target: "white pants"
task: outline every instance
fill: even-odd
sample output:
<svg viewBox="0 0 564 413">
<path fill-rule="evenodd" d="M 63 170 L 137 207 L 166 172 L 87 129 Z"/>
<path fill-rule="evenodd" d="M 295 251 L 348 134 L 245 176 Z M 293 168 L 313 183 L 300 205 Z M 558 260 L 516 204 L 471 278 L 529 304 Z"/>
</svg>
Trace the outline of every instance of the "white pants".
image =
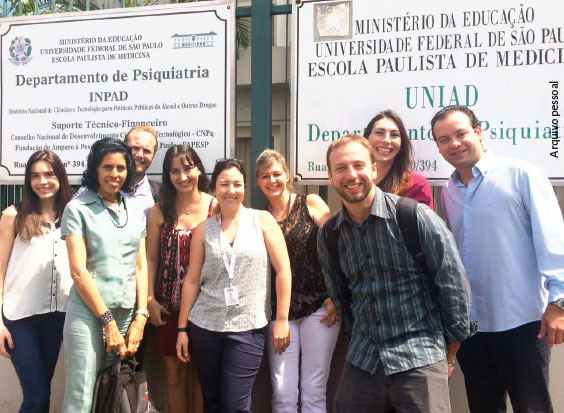
<svg viewBox="0 0 564 413">
<path fill-rule="evenodd" d="M 296 413 L 298 406 L 298 397 L 301 390 L 301 413 L 326 413 L 326 389 L 333 352 L 338 338 L 340 323 L 327 328 L 327 321 L 319 322 L 326 310 L 326 306 L 323 306 L 314 313 L 307 317 L 289 322 L 290 336 L 290 345 L 282 355 L 274 354 L 272 345 L 267 345 L 272 385 L 272 409 L 274 413 L 289 412 Z M 270 338 L 273 321 L 269 327 L 269 336 Z M 300 353 L 301 355 L 301 370 L 300 367 Z"/>
</svg>

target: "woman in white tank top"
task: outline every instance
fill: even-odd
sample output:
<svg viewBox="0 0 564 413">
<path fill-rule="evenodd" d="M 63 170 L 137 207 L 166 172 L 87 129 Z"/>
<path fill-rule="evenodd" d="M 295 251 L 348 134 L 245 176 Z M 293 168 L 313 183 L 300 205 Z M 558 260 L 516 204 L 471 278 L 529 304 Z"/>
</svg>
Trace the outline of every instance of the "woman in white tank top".
<svg viewBox="0 0 564 413">
<path fill-rule="evenodd" d="M 22 387 L 23 399 L 20 411 L 49 411 L 51 382 L 62 342 L 62 335 L 69 290 L 72 284 L 69 268 L 65 243 L 61 238 L 60 222 L 65 206 L 70 199 L 70 189 L 64 166 L 58 156 L 50 150 L 44 150 L 33 153 L 26 164 L 22 202 L 19 206 L 9 206 L 2 214 L 0 222 L 0 305 L 2 312 L 0 323 L 0 355 L 11 359 Z"/>
</svg>

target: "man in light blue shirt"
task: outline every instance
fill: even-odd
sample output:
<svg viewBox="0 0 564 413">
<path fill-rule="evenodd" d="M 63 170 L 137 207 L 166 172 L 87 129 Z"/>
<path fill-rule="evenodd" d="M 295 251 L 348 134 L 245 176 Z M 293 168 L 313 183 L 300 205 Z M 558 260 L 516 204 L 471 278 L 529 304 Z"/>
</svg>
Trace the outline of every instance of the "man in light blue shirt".
<svg viewBox="0 0 564 413">
<path fill-rule="evenodd" d="M 472 412 L 492 412 L 505 411 L 507 393 L 515 411 L 553 412 L 548 387 L 548 368 L 550 357 L 550 346 L 563 343 L 564 325 L 564 225 L 561 212 L 549 181 L 538 168 L 526 162 L 497 157 L 482 147 L 482 130 L 474 113 L 466 106 L 450 106 L 444 108 L 433 117 L 431 126 L 440 154 L 456 169 L 442 191 L 441 198 L 448 225 L 454 236 L 471 285 L 472 293 L 471 319 L 478 320 L 478 334 L 463 342 L 457 356 L 464 374 L 469 405 Z"/>
</svg>

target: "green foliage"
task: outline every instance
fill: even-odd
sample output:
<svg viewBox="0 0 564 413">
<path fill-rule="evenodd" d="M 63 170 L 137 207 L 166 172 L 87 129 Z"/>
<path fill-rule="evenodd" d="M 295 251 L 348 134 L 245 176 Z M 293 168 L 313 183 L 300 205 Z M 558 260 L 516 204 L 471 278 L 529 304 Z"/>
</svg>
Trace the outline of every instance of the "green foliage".
<svg viewBox="0 0 564 413">
<path fill-rule="evenodd" d="M 40 14 L 47 14 L 61 12 L 75 11 L 98 10 L 104 8 L 105 0 L 92 1 L 90 0 L 0 0 L 0 13 L 4 16 L 16 16 Z M 237 49 L 245 49 L 251 46 L 251 20 L 248 18 L 241 18 L 236 20 L 236 45 Z M 121 7 L 137 7 L 161 4 L 170 2 L 185 3 L 193 2 L 197 0 L 120 0 Z"/>
</svg>

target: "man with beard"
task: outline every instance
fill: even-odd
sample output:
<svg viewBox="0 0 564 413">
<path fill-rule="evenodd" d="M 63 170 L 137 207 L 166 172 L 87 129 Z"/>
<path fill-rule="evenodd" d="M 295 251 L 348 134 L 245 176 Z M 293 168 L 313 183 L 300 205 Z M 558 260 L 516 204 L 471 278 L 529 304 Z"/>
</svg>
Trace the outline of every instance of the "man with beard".
<svg viewBox="0 0 564 413">
<path fill-rule="evenodd" d="M 128 132 L 124 141 L 131 148 L 136 168 L 136 182 L 132 193 L 127 196 L 136 199 L 137 203 L 143 208 L 147 219 L 151 208 L 157 200 L 160 187 L 159 182 L 149 180 L 146 172 L 153 162 L 158 148 L 157 133 L 154 129 L 146 125 L 139 125 L 134 127 Z"/>
<path fill-rule="evenodd" d="M 342 327 L 349 339 L 349 346 L 344 369 L 335 399 L 336 412 L 387 412 L 392 406 L 399 412 L 450 412 L 448 381 L 448 364 L 452 364 L 460 343 L 470 335 L 469 306 L 470 293 L 468 283 L 452 236 L 440 218 L 425 205 L 419 203 L 416 208 L 417 224 L 421 249 L 426 257 L 426 269 L 416 262 L 405 245 L 398 222 L 396 205 L 400 197 L 382 192 L 373 184 L 376 174 L 375 155 L 365 138 L 355 135 L 347 135 L 329 145 L 327 153 L 328 174 L 332 184 L 341 197 L 343 206 L 334 219 L 329 219 L 318 234 L 318 252 L 328 291 L 342 322 Z M 338 254 L 331 254 L 327 234 L 332 231 L 337 236 Z"/>
</svg>

